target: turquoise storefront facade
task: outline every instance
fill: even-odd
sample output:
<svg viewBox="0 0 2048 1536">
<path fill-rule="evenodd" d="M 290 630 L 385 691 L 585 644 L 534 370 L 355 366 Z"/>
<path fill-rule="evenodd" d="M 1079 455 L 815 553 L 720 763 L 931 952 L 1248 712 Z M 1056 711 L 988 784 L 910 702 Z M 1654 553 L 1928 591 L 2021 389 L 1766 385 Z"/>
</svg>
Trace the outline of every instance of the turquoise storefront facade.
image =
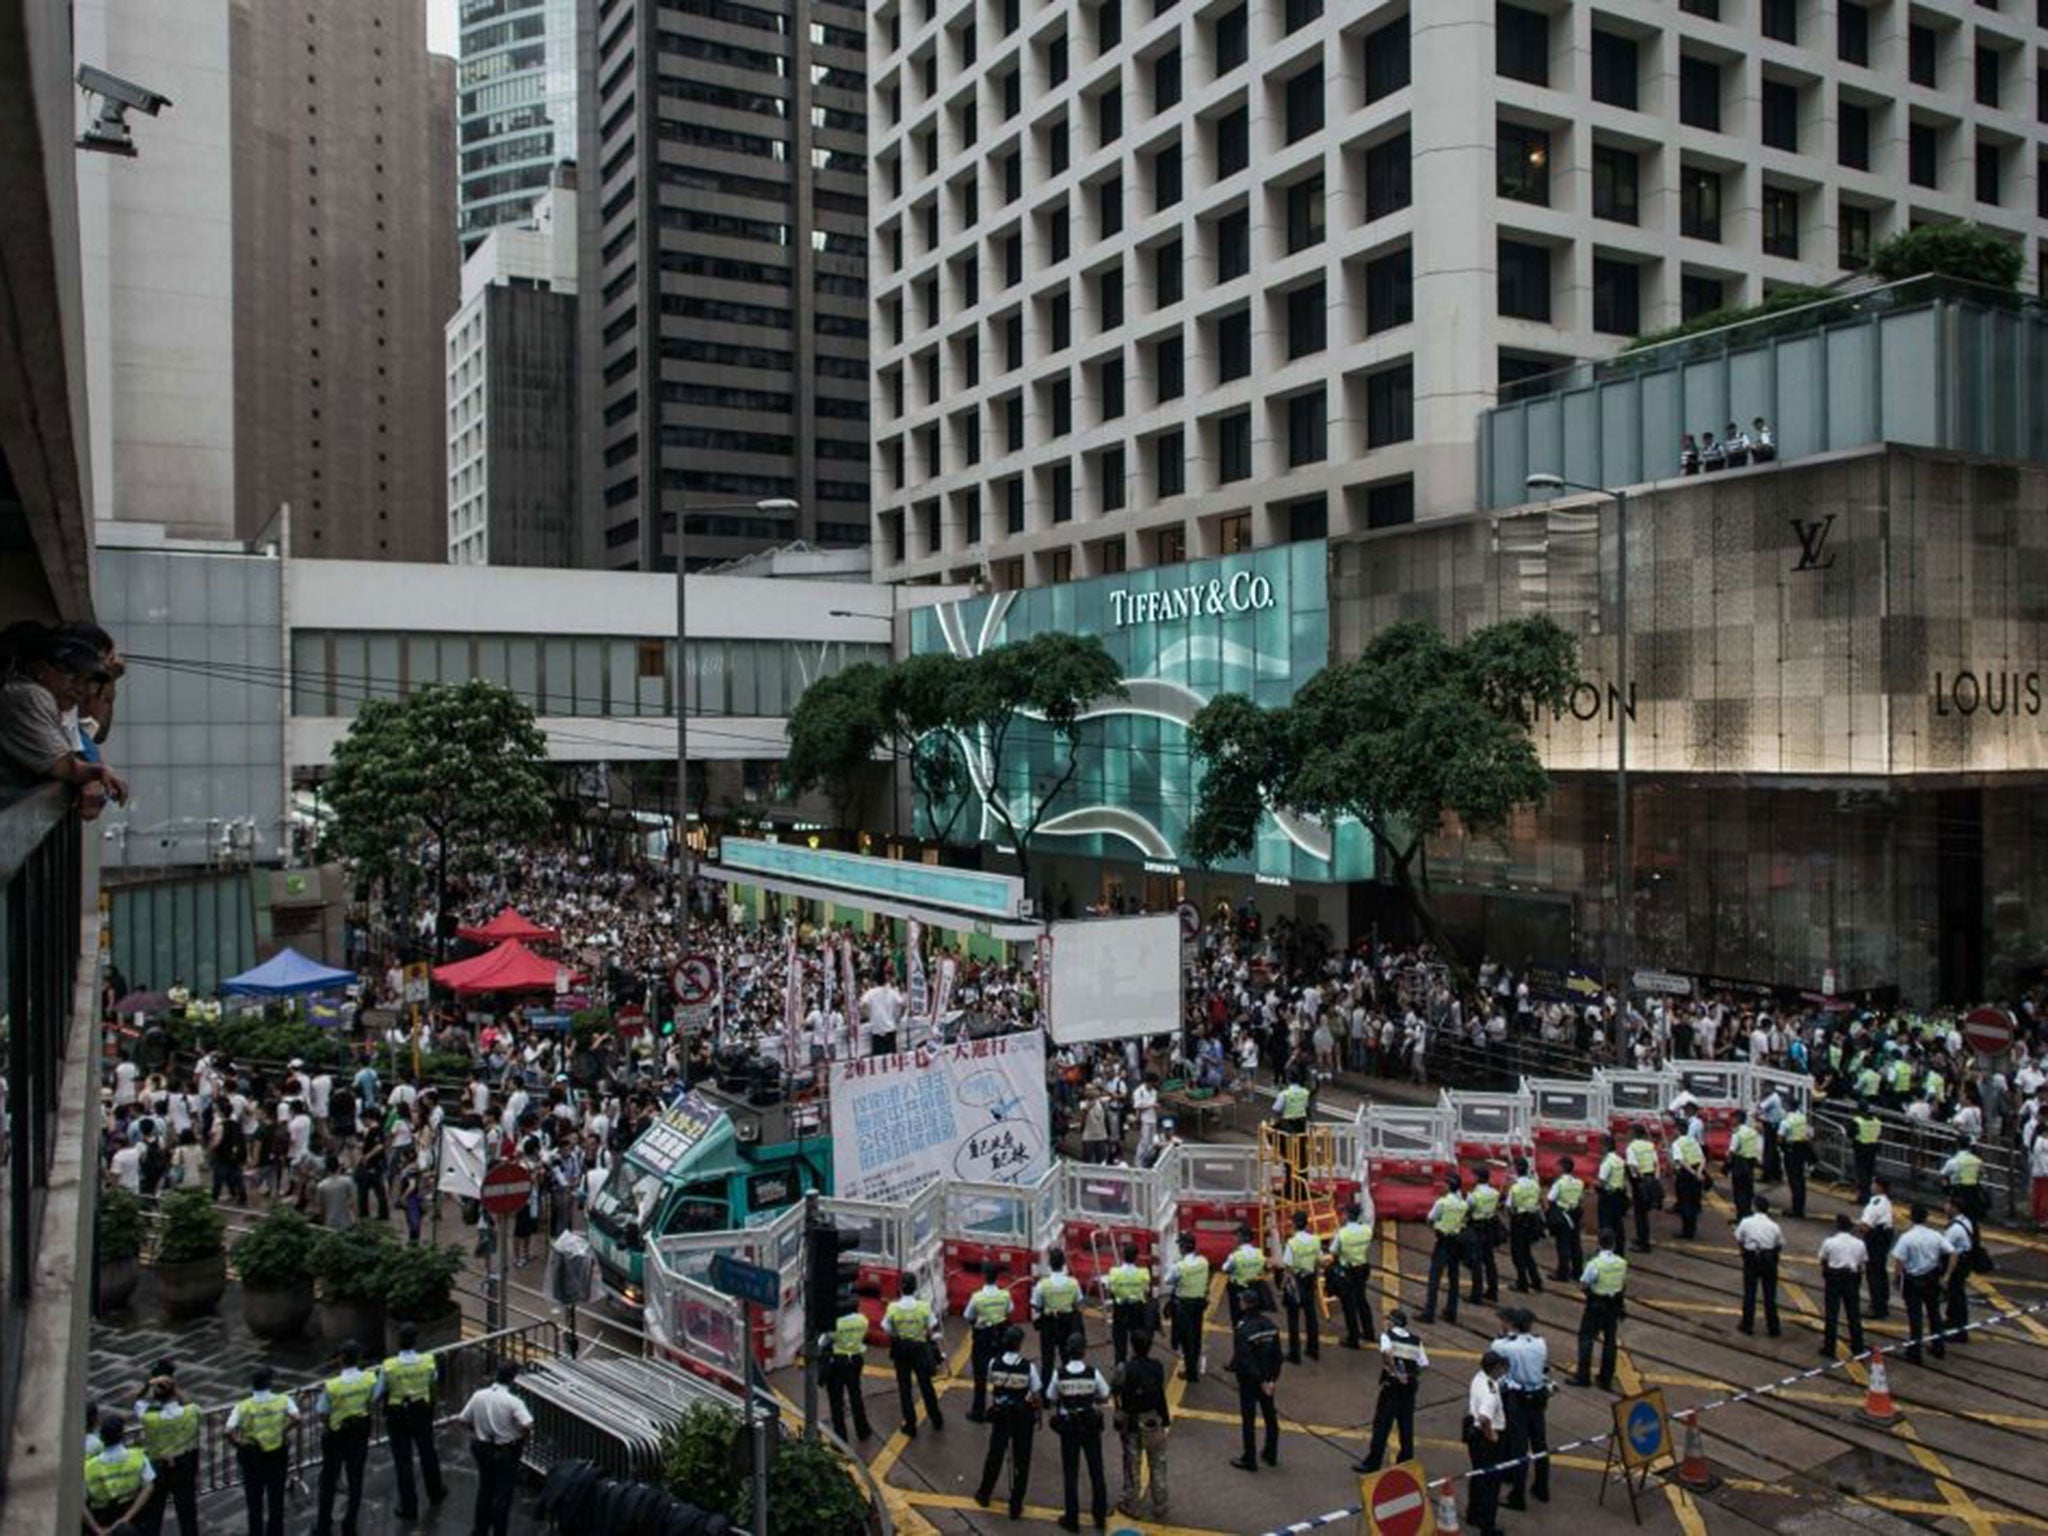
<svg viewBox="0 0 2048 1536">
<path fill-rule="evenodd" d="M 1156 872 L 1179 872 L 1197 784 L 1186 724 L 1210 698 L 1235 691 L 1266 705 L 1284 703 L 1327 663 L 1329 647 L 1327 545 L 1317 540 L 1218 558 L 946 603 L 911 614 L 911 650 L 968 656 L 1048 631 L 1098 635 L 1120 669 L 1130 697 L 1106 701 L 1088 719 L 1076 777 L 1055 799 L 1033 845 L 1038 854 L 1079 855 L 1141 864 Z M 1372 877 L 1370 841 L 1354 822 L 1336 826 L 1267 815 L 1253 857 L 1219 866 L 1222 871 L 1304 882 L 1349 882 Z M 952 827 L 955 842 L 998 841 L 1003 828 L 985 806 L 992 793 L 1021 808 L 1059 779 L 1066 752 L 1045 728 L 1027 719 L 1014 728 L 1004 764 L 990 765 L 976 743 L 962 739 L 975 785 L 972 800 Z"/>
</svg>

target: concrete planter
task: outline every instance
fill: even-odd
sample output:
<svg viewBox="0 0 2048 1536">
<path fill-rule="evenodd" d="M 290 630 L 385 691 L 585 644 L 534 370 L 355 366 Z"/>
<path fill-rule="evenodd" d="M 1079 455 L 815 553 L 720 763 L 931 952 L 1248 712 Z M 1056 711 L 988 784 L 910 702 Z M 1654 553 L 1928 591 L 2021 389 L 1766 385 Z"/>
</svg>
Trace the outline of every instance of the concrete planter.
<svg viewBox="0 0 2048 1536">
<path fill-rule="evenodd" d="M 336 1347 L 352 1340 L 366 1351 L 373 1350 L 384 1335 L 384 1309 L 381 1302 L 338 1301 L 323 1299 L 318 1303 L 320 1332 L 327 1345 Z"/>
<path fill-rule="evenodd" d="M 212 1312 L 226 1289 L 227 1267 L 225 1254 L 216 1254 L 205 1258 L 175 1262 L 159 1261 L 155 1267 L 159 1296 L 165 1313 L 172 1318 L 188 1318 Z"/>
<path fill-rule="evenodd" d="M 244 1320 L 251 1333 L 266 1340 L 279 1342 L 299 1339 L 303 1336 L 314 1307 L 314 1290 L 309 1280 L 282 1287 L 254 1287 L 244 1284 L 242 1292 Z"/>
<path fill-rule="evenodd" d="M 99 1309 L 104 1313 L 122 1310 L 128 1306 L 139 1284 L 140 1272 L 139 1258 L 132 1256 L 102 1261 L 97 1265 Z"/>
<path fill-rule="evenodd" d="M 422 1352 L 459 1342 L 461 1338 L 462 1314 L 459 1306 L 452 1306 L 437 1318 L 411 1320 L 417 1331 L 415 1347 Z M 386 1345 L 388 1353 L 396 1353 L 399 1347 L 398 1330 L 404 1319 L 388 1318 L 386 1325 Z"/>
</svg>

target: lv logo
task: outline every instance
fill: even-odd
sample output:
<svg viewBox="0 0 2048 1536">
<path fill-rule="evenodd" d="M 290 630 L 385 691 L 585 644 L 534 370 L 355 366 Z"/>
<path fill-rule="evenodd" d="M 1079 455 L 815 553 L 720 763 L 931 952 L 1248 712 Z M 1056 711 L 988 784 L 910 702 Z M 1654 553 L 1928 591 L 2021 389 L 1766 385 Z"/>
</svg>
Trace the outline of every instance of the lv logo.
<svg viewBox="0 0 2048 1536">
<path fill-rule="evenodd" d="M 1793 568 L 1796 573 L 1832 568 L 1836 555 L 1827 552 L 1827 543 L 1836 515 L 1830 514 L 1823 518 L 1814 520 L 1791 519 L 1791 523 L 1800 544 L 1800 557 Z"/>
</svg>

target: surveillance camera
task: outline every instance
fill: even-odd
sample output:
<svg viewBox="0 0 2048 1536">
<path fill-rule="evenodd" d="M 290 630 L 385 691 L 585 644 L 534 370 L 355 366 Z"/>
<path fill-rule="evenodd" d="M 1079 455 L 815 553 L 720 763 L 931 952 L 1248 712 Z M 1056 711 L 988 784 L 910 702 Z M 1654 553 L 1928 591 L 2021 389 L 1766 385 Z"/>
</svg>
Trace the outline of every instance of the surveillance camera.
<svg viewBox="0 0 2048 1536">
<path fill-rule="evenodd" d="M 80 65 L 75 81 L 82 88 L 127 108 L 134 108 L 153 116 L 173 104 L 167 96 L 89 65 Z"/>
</svg>

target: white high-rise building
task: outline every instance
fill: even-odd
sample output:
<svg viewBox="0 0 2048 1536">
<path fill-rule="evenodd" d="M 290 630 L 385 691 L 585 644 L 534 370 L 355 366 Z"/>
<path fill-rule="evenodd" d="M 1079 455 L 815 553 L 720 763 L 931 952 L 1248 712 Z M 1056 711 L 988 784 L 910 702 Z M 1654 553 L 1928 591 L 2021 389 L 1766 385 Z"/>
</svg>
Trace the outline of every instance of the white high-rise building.
<svg viewBox="0 0 2048 1536">
<path fill-rule="evenodd" d="M 1920 223 L 1972 219 L 2024 247 L 2029 281 L 2040 268 L 2048 15 L 2021 0 L 1526 0 L 1225 0 L 1221 1 L 882 0 L 872 8 L 871 156 L 876 572 L 886 578 L 1034 585 L 1472 510 L 1477 416 L 1503 387 L 1708 312 L 1854 276 L 1883 239 Z"/>
</svg>

